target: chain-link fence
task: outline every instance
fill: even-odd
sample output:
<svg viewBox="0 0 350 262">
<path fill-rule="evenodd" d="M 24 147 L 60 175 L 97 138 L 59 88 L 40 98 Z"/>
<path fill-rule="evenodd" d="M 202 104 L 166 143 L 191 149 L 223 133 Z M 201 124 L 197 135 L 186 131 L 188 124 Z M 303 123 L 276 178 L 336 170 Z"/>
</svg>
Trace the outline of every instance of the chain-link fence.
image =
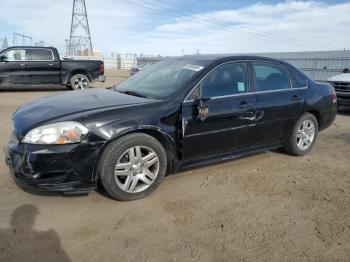
<svg viewBox="0 0 350 262">
<path fill-rule="evenodd" d="M 338 51 L 326 51 L 304 52 L 267 53 L 262 53 L 248 54 L 251 55 L 255 55 L 269 57 L 282 60 L 292 64 L 301 70 L 311 78 L 317 81 L 325 81 L 330 77 L 341 73 L 346 68 L 350 68 L 350 50 L 342 50 Z M 129 69 L 141 64 L 152 64 L 162 60 L 164 57 L 140 57 L 135 54 L 117 54 L 112 56 L 96 57 L 89 57 L 79 56 L 73 58 L 80 59 L 100 59 L 104 61 L 106 69 Z"/>
</svg>

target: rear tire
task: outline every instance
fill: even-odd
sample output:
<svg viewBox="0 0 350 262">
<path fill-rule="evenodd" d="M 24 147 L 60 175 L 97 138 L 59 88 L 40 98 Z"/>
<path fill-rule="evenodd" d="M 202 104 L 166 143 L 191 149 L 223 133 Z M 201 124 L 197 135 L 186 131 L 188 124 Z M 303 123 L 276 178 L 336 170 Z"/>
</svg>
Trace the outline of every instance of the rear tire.
<svg viewBox="0 0 350 262">
<path fill-rule="evenodd" d="M 318 132 L 318 122 L 315 116 L 309 113 L 304 113 L 299 119 L 295 125 L 293 131 L 285 145 L 284 150 L 292 155 L 301 156 L 305 155 L 310 152 L 316 140 Z"/>
<path fill-rule="evenodd" d="M 76 74 L 72 76 L 70 80 L 70 84 L 68 87 L 72 90 L 86 89 L 90 88 L 90 81 L 88 77 L 86 75 L 82 74 Z"/>
<path fill-rule="evenodd" d="M 141 133 L 134 133 L 123 137 L 109 144 L 104 151 L 100 161 L 99 172 L 99 178 L 103 187 L 110 196 L 117 200 L 128 201 L 143 198 L 152 193 L 159 185 L 166 174 L 167 166 L 167 158 L 166 153 L 161 143 L 151 136 Z"/>
</svg>

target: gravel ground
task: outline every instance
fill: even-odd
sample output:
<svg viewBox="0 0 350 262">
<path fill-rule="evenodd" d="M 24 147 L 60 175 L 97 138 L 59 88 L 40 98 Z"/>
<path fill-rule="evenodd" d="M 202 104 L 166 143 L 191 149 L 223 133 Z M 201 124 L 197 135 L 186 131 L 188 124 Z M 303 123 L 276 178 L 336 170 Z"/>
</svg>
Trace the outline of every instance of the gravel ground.
<svg viewBox="0 0 350 262">
<path fill-rule="evenodd" d="M 97 191 L 81 196 L 65 196 L 58 194 L 42 194 L 24 191 L 16 185 L 10 176 L 1 150 L 0 160 L 0 261 L 277 261 L 350 261 L 350 109 L 344 109 L 338 115 L 332 126 L 321 133 L 311 153 L 303 157 L 290 156 L 281 151 L 273 151 L 168 176 L 154 193 L 145 199 L 131 202 L 115 202 Z M 54 94 L 62 90 L 0 92 L 0 146 L 4 148 L 11 131 L 11 115 L 18 106 L 39 97 Z M 107 71 L 108 82 L 96 86 L 110 86 L 124 78 L 127 73 Z"/>
</svg>

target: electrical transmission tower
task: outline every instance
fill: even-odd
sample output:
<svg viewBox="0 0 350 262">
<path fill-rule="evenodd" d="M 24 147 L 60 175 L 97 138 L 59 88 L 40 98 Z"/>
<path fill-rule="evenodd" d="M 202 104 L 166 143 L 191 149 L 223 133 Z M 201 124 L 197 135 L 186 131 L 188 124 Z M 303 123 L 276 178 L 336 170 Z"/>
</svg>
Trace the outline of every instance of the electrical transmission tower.
<svg viewBox="0 0 350 262">
<path fill-rule="evenodd" d="M 69 44 L 68 49 L 69 55 L 93 55 L 93 52 L 90 32 L 87 13 L 86 9 L 85 0 L 73 0 L 73 5 L 71 25 Z"/>
</svg>

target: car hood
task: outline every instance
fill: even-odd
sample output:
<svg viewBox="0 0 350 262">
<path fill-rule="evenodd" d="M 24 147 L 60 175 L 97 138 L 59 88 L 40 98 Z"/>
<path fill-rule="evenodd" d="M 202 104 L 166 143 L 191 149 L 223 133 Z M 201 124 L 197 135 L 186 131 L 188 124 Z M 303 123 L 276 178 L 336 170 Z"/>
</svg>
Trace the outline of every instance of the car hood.
<svg viewBox="0 0 350 262">
<path fill-rule="evenodd" d="M 17 132 L 22 135 L 30 129 L 40 124 L 44 124 L 52 121 L 58 118 L 81 113 L 107 109 L 115 109 L 121 107 L 155 102 L 156 100 L 123 94 L 111 89 L 90 89 L 88 90 L 84 90 L 70 91 L 55 95 L 44 97 L 19 107 L 13 115 L 12 120 L 13 118 L 14 127 Z"/>
<path fill-rule="evenodd" d="M 350 73 L 344 73 L 342 74 L 341 74 L 328 78 L 327 81 L 334 82 L 350 82 Z"/>
</svg>

